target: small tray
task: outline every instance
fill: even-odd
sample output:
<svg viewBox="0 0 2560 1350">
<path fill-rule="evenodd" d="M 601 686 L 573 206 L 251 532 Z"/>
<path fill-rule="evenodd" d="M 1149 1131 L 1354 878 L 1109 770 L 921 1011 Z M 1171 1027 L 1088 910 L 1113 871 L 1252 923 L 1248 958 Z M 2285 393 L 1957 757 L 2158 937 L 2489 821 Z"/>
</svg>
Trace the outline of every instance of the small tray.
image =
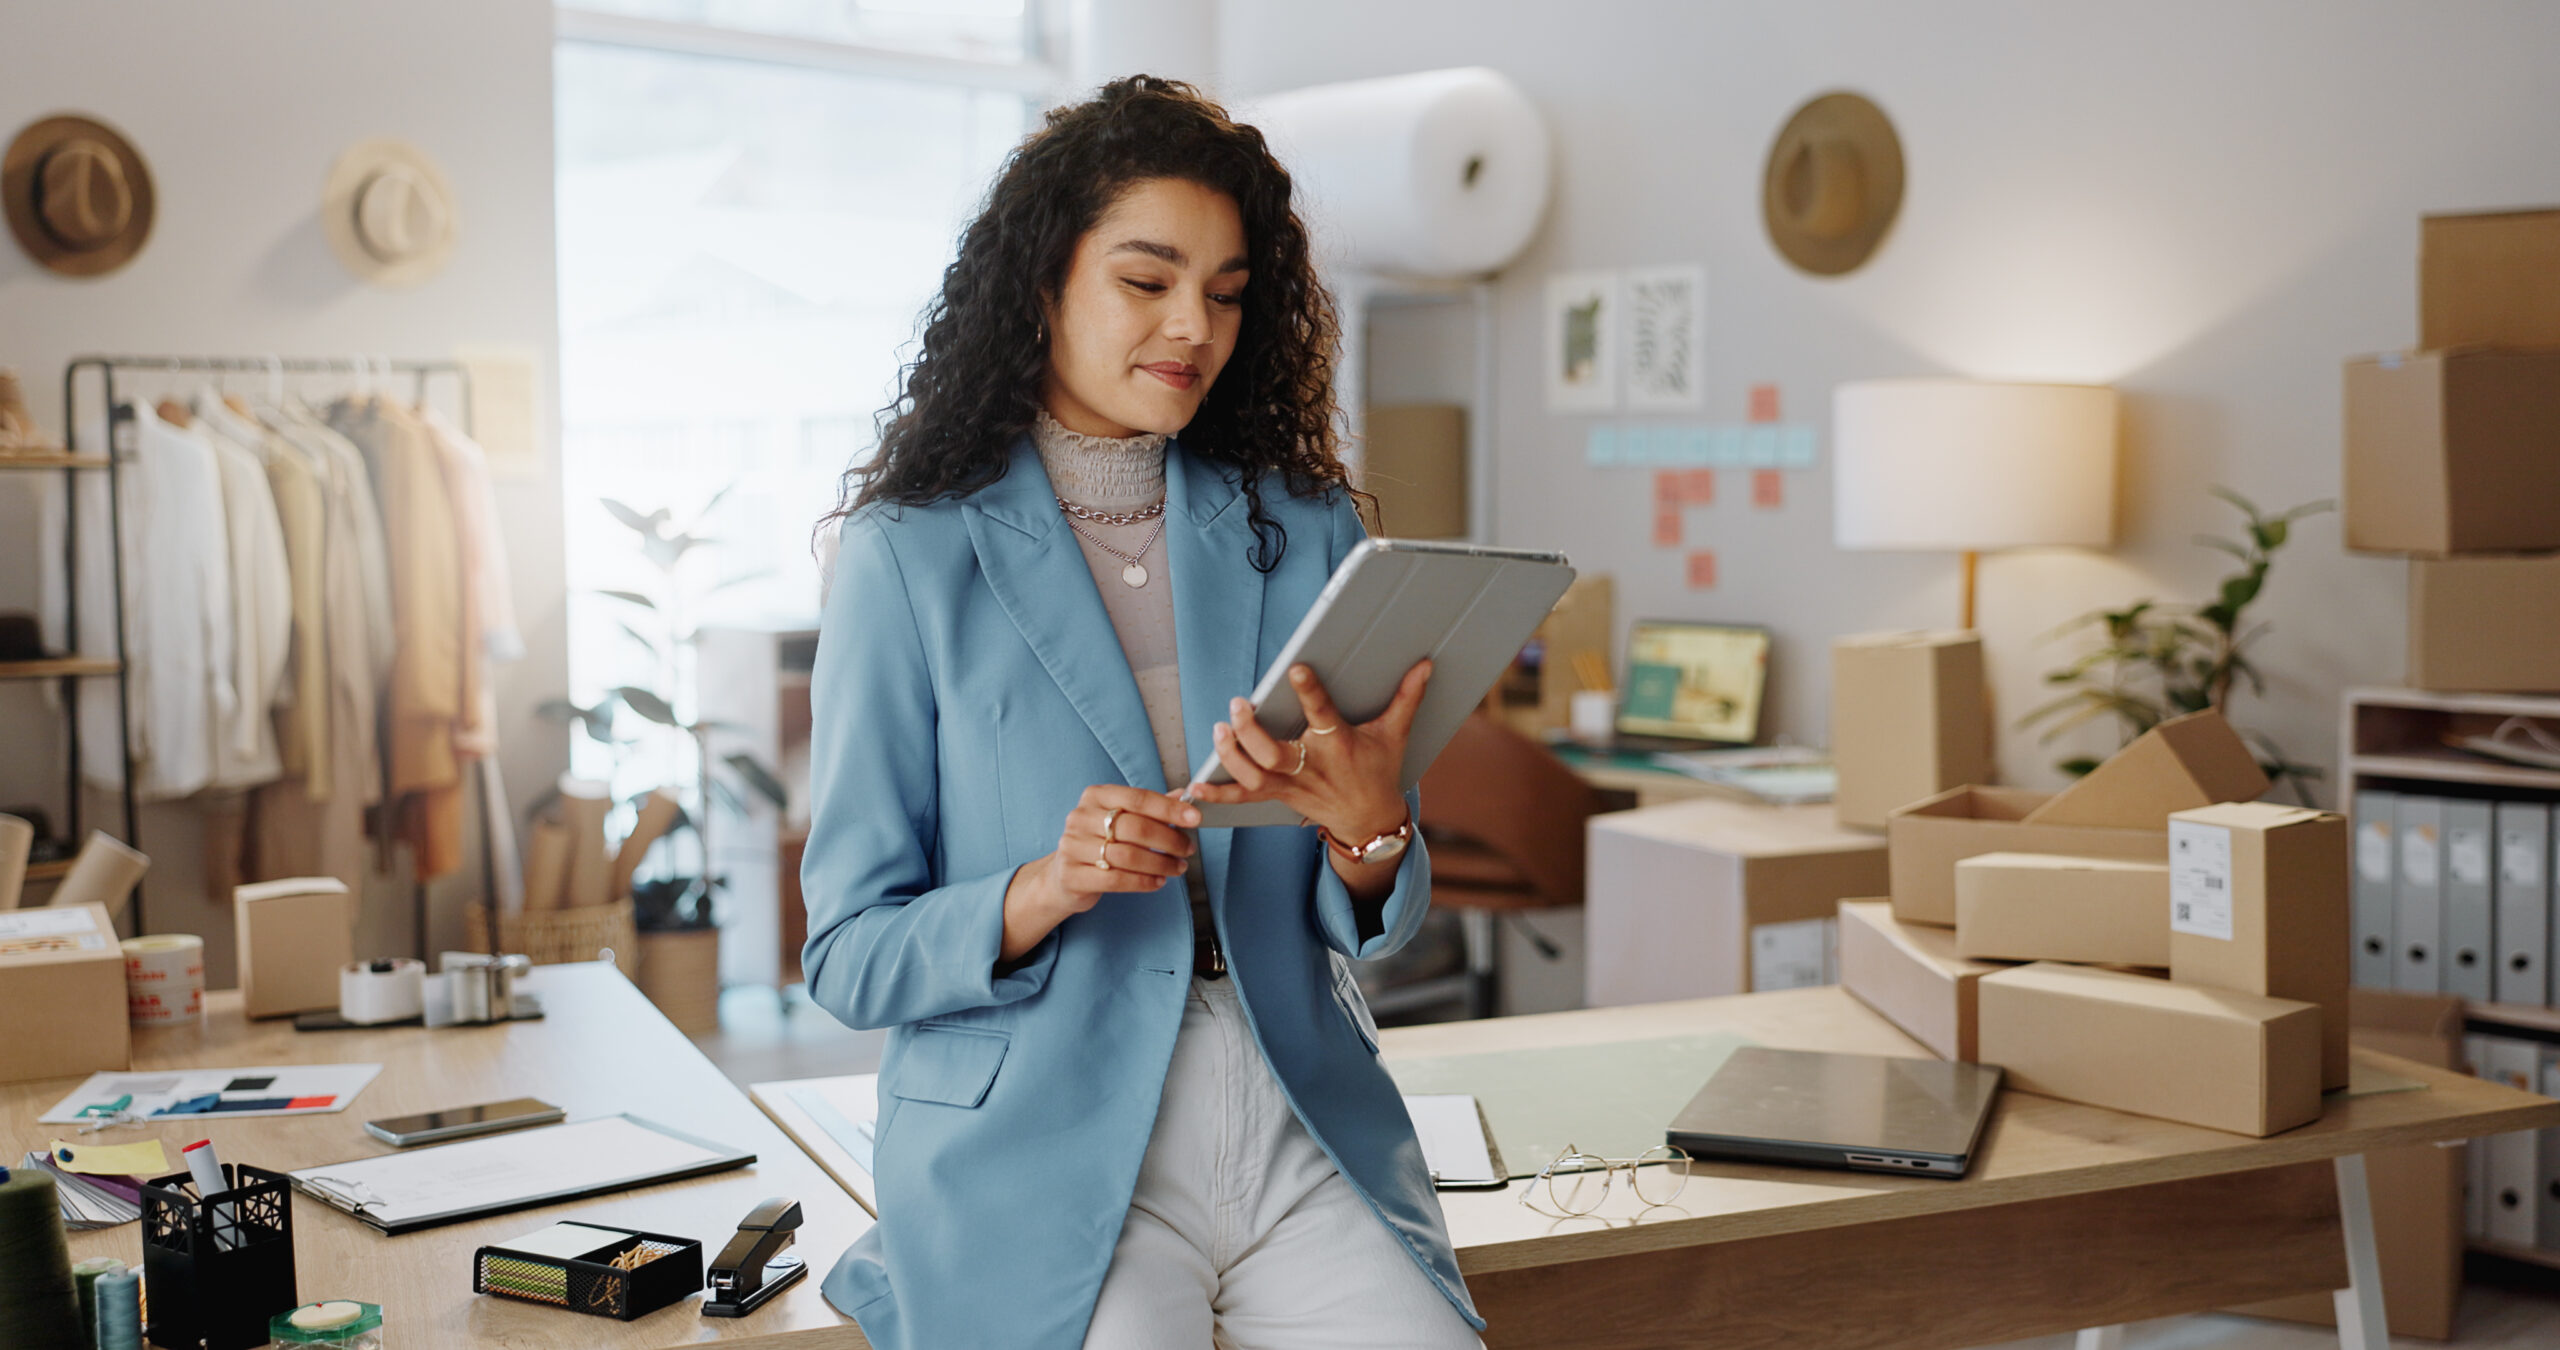
<svg viewBox="0 0 2560 1350">
<path fill-rule="evenodd" d="M 473 1291 L 628 1321 L 683 1300 L 704 1287 L 702 1243 L 694 1239 L 628 1230 L 608 1229 L 620 1234 L 614 1241 L 578 1257 L 565 1259 L 524 1253 L 499 1246 L 482 1246 L 475 1252 Z M 628 1270 L 614 1264 L 615 1260 L 646 1249 L 657 1254 Z"/>
</svg>

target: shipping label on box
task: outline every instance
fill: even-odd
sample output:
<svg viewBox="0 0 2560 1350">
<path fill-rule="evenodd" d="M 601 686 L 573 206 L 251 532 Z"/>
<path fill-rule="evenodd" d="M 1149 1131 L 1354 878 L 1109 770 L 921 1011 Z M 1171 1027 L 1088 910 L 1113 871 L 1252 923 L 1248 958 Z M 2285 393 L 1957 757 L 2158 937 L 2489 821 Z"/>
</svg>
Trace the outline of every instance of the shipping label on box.
<svg viewBox="0 0 2560 1350">
<path fill-rule="evenodd" d="M 2170 821 L 2171 931 L 2229 942 L 2233 937 L 2231 854 L 2230 832 L 2226 827 L 2184 820 Z"/>
<path fill-rule="evenodd" d="M 1831 984 L 1830 955 L 1833 944 L 1834 920 L 1818 919 L 1756 925 L 1751 931 L 1751 989 L 1755 992 L 1813 987 Z"/>
</svg>

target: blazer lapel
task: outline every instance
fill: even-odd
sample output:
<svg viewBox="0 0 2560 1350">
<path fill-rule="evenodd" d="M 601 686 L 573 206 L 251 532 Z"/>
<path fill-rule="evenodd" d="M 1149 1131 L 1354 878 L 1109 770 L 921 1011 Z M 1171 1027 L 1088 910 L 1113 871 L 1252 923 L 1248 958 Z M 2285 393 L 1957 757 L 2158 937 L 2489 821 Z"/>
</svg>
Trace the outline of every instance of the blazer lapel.
<svg viewBox="0 0 2560 1350">
<path fill-rule="evenodd" d="M 1213 753 L 1213 725 L 1228 718 L 1228 699 L 1250 693 L 1261 672 L 1261 627 L 1265 576 L 1246 561 L 1255 540 L 1240 487 L 1226 470 L 1190 455 L 1177 439 L 1167 447 L 1167 506 L 1183 518 L 1169 523 L 1165 538 L 1171 576 L 1187 755 L 1195 767 Z M 1235 832 L 1229 828 L 1201 831 L 1203 859 L 1214 902 L 1223 903 Z"/>
<path fill-rule="evenodd" d="M 1047 475 L 1027 434 L 1017 440 L 1005 477 L 969 498 L 963 515 L 983 572 L 1000 605 L 1130 785 L 1161 792 L 1167 788 L 1150 725 L 1132 673 L 1074 535 L 1063 525 Z"/>
</svg>

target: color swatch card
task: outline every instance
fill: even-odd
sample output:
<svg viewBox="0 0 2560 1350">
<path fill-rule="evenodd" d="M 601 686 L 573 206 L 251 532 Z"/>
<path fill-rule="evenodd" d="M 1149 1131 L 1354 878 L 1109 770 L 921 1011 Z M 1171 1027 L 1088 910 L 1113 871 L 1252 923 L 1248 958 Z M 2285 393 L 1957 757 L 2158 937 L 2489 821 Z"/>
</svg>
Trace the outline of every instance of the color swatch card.
<svg viewBox="0 0 2560 1350">
<path fill-rule="evenodd" d="M 299 1115 L 343 1111 L 382 1069 L 380 1064 L 323 1064 L 177 1070 L 157 1072 L 114 1071 L 95 1073 L 38 1119 L 45 1123 L 68 1124 L 94 1120 L 112 1111 L 141 1120 Z"/>
</svg>

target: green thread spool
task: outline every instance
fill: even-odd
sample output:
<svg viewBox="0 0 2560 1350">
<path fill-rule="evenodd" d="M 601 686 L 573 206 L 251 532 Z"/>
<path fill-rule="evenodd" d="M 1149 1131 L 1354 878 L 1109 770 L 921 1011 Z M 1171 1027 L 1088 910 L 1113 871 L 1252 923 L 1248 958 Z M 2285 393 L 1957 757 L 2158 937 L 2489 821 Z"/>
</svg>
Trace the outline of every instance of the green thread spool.
<svg viewBox="0 0 2560 1350">
<path fill-rule="evenodd" d="M 97 1327 L 95 1289 L 97 1280 L 104 1274 L 125 1269 L 124 1263 L 113 1258 L 98 1257 L 86 1259 L 74 1264 L 71 1269 L 76 1288 L 86 1344 L 94 1345 Z"/>
<path fill-rule="evenodd" d="M 101 1275 L 97 1285 L 97 1325 L 96 1350 L 143 1350 L 139 1272 L 126 1268 Z"/>
<path fill-rule="evenodd" d="M 0 1169 L 0 1350 L 87 1350 L 55 1182 L 40 1169 Z"/>
</svg>

